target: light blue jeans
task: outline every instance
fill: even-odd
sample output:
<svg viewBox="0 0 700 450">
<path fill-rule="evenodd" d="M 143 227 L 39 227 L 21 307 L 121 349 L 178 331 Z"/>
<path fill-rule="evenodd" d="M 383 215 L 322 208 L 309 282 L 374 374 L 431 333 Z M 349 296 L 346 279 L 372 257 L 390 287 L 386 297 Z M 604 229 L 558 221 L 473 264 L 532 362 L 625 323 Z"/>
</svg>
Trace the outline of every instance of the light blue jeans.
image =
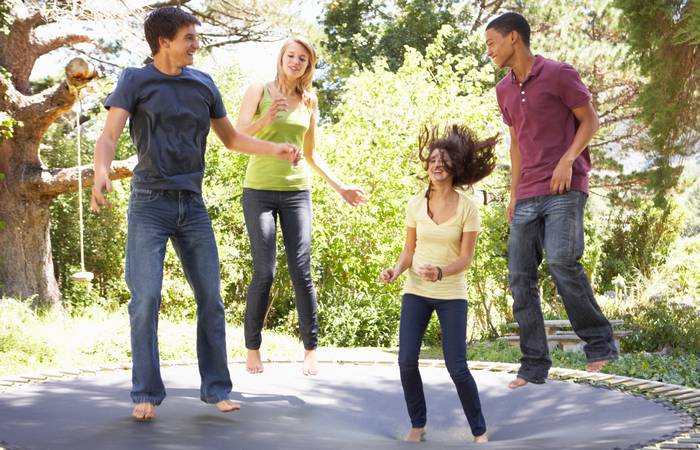
<svg viewBox="0 0 700 450">
<path fill-rule="evenodd" d="M 568 317 L 575 332 L 585 343 L 584 350 L 589 362 L 617 357 L 617 350 L 614 343 L 612 329 L 596 301 L 587 276 L 580 261 L 584 250 L 583 218 L 587 194 L 575 190 L 564 194 L 533 197 L 517 201 L 511 226 L 508 247 L 509 282 L 514 301 L 513 310 L 520 329 L 521 365 L 518 376 L 533 383 L 543 383 L 551 366 L 546 338 L 538 288 L 538 268 L 545 252 L 549 269 L 565 307 Z"/>
<path fill-rule="evenodd" d="M 182 264 L 185 276 L 194 292 L 197 305 L 197 350 L 201 383 L 201 400 L 207 403 L 215 403 L 229 398 L 232 386 L 227 364 L 224 308 L 220 293 L 220 272 L 218 254 L 211 223 L 201 195 L 187 191 L 168 191 L 133 188 L 129 202 L 126 259 L 126 281 L 132 297 L 128 307 L 131 326 L 131 342 L 133 363 L 131 399 L 135 403 L 151 403 L 159 406 L 166 394 L 160 371 L 157 331 L 166 244 L 170 239 Z"/>
</svg>

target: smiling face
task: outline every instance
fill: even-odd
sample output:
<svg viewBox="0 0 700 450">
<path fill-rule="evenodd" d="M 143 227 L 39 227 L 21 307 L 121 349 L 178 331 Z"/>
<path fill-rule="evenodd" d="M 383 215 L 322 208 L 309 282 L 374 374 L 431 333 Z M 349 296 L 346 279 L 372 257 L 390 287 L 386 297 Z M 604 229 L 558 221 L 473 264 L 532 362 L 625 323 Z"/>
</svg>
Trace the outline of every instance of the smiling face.
<svg viewBox="0 0 700 450">
<path fill-rule="evenodd" d="M 159 52 L 165 52 L 176 67 L 184 67 L 193 64 L 194 60 L 194 55 L 200 47 L 198 33 L 194 24 L 181 26 L 172 40 L 160 37 L 160 48 Z"/>
<path fill-rule="evenodd" d="M 453 177 L 452 172 L 452 162 L 450 156 L 446 150 L 440 148 L 436 148 L 431 151 L 428 161 L 428 175 L 430 180 L 433 184 L 446 183 L 451 185 Z"/>
<path fill-rule="evenodd" d="M 518 35 L 515 31 L 503 35 L 494 28 L 488 28 L 485 33 L 485 38 L 488 56 L 498 68 L 509 67 L 515 53 L 515 48 L 514 46 L 515 40 L 513 35 Z"/>
<path fill-rule="evenodd" d="M 302 77 L 306 73 L 309 66 L 310 58 L 309 51 L 297 41 L 291 41 L 282 52 L 280 64 L 285 77 L 291 80 L 296 80 Z"/>
</svg>

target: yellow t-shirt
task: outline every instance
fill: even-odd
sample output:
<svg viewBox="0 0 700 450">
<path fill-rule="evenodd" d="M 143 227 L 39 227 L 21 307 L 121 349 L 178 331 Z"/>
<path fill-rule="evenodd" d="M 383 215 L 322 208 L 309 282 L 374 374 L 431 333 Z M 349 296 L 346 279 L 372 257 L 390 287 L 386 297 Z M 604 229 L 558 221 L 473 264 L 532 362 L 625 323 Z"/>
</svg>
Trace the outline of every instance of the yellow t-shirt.
<svg viewBox="0 0 700 450">
<path fill-rule="evenodd" d="M 452 217 L 438 226 L 427 214 L 427 203 L 424 192 L 416 195 L 409 200 L 406 210 L 406 221 L 408 227 L 416 228 L 416 245 L 411 267 L 409 268 L 403 292 L 439 300 L 467 299 L 466 271 L 444 277 L 439 281 L 434 282 L 421 280 L 416 271 L 423 263 L 443 267 L 455 261 L 459 257 L 462 232 L 480 232 L 480 219 L 477 205 L 463 193 L 456 191 L 459 195 L 459 201 L 456 212 Z"/>
</svg>

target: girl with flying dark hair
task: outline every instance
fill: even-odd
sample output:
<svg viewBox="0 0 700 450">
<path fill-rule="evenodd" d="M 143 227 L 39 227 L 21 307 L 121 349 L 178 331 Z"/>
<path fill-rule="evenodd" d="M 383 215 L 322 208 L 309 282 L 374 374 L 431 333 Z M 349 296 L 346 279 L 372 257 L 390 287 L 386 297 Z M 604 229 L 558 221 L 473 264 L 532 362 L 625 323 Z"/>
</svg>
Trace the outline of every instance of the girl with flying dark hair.
<svg viewBox="0 0 700 450">
<path fill-rule="evenodd" d="M 433 311 L 437 312 L 442 332 L 442 344 L 446 366 L 453 381 L 476 443 L 488 442 L 485 421 L 481 408 L 477 386 L 467 366 L 466 351 L 467 290 L 465 273 L 472 261 L 480 224 L 477 205 L 462 192 L 491 173 L 495 166 L 495 137 L 479 142 L 470 130 L 464 126 L 452 125 L 441 134 L 436 128 L 424 128 L 419 137 L 419 156 L 425 167 L 429 183 L 427 189 L 411 198 L 407 206 L 407 224 L 405 245 L 394 268 L 384 270 L 381 276 L 384 283 L 392 283 L 407 269 L 408 275 L 403 292 L 400 323 L 399 350 L 400 375 L 412 428 L 406 437 L 408 441 L 425 441 L 426 406 L 418 364 L 421 342 Z"/>
</svg>

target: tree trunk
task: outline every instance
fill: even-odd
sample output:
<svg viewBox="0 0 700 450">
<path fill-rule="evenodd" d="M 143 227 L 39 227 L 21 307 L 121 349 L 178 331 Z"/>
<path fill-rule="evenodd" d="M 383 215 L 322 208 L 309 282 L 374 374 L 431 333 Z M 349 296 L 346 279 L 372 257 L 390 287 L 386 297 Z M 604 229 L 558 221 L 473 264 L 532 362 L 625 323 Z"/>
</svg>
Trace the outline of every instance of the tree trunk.
<svg viewBox="0 0 700 450">
<path fill-rule="evenodd" d="M 17 298 L 25 298 L 35 296 L 33 301 L 34 305 L 56 305 L 60 303 L 61 297 L 54 274 L 49 233 L 49 199 L 29 201 L 21 196 L 7 189 L 7 185 L 0 184 L 0 217 L 5 224 L 5 228 L 0 234 L 0 293 Z"/>
</svg>

